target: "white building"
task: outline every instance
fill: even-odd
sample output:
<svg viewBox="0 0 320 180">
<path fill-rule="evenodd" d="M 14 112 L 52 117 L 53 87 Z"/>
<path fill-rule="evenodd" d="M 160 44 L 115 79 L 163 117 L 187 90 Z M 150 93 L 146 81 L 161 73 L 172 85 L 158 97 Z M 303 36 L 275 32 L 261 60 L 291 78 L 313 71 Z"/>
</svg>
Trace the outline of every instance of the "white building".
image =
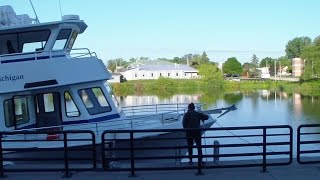
<svg viewBox="0 0 320 180">
<path fill-rule="evenodd" d="M 300 58 L 293 58 L 292 61 L 292 76 L 295 77 L 300 77 L 302 75 L 304 66 L 304 60 Z"/>
<path fill-rule="evenodd" d="M 120 83 L 124 81 L 123 79 L 123 75 L 118 73 L 112 73 L 111 76 L 112 74 L 112 79 L 106 80 L 110 83 Z"/>
<path fill-rule="evenodd" d="M 261 78 L 265 79 L 269 79 L 270 78 L 269 67 L 263 67 L 261 68 L 256 68 L 260 71 L 261 75 L 260 73 L 261 77 Z"/>
<path fill-rule="evenodd" d="M 159 77 L 163 77 L 175 79 L 187 79 L 198 78 L 198 70 L 195 69 L 187 65 L 176 64 L 170 63 L 171 64 L 165 63 L 167 64 L 140 64 L 135 67 L 132 67 L 126 71 L 120 73 L 125 77 L 126 80 L 130 80 L 151 79 L 158 79 Z"/>
</svg>

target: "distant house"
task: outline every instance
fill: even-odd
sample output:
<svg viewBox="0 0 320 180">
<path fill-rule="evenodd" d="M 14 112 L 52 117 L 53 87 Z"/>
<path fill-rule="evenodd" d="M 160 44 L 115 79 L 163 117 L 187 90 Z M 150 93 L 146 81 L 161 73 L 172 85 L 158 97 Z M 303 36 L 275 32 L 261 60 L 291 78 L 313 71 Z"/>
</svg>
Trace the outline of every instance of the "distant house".
<svg viewBox="0 0 320 180">
<path fill-rule="evenodd" d="M 125 80 L 122 74 L 116 73 L 112 73 L 111 76 L 112 74 L 112 79 L 109 79 L 108 82 L 111 83 L 120 83 L 125 81 Z"/>
<path fill-rule="evenodd" d="M 261 67 L 263 68 L 258 68 L 256 69 L 260 71 L 260 77 L 264 79 L 269 79 L 270 78 L 269 67 Z"/>
<path fill-rule="evenodd" d="M 120 73 L 125 77 L 126 80 L 130 80 L 151 79 L 158 79 L 159 77 L 163 77 L 175 79 L 187 79 L 198 78 L 198 70 L 195 69 L 187 65 L 177 64 L 168 62 L 158 61 L 150 61 L 150 63 L 138 63 L 128 66 L 128 70 Z"/>
</svg>

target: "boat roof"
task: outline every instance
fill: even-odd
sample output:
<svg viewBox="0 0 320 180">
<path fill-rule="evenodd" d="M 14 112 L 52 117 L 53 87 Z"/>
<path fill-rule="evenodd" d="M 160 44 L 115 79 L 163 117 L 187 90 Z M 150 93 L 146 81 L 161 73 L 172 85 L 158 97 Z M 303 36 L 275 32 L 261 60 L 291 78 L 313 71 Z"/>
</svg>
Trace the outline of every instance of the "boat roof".
<svg viewBox="0 0 320 180">
<path fill-rule="evenodd" d="M 25 24 L 8 26 L 0 27 L 0 34 L 4 34 L 15 33 L 23 31 L 31 31 L 41 29 L 47 29 L 45 28 L 52 29 L 52 27 L 54 27 L 65 24 L 72 24 L 76 26 L 80 29 L 79 34 L 83 33 L 87 27 L 87 24 L 82 20 L 64 20 L 60 21 L 50 22 L 43 23 L 29 24 Z"/>
</svg>

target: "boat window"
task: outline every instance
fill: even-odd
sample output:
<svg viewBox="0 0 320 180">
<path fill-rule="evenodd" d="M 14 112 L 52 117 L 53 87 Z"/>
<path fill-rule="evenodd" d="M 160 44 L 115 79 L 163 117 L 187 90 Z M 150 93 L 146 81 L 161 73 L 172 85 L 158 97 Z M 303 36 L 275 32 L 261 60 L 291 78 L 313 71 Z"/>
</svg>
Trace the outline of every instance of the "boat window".
<svg viewBox="0 0 320 180">
<path fill-rule="evenodd" d="M 0 55 L 5 54 L 17 53 L 20 51 L 18 51 L 17 34 L 7 34 L 3 35 L 0 35 Z"/>
<path fill-rule="evenodd" d="M 77 37 L 78 33 L 77 31 L 73 31 L 72 35 L 69 41 L 69 44 L 67 45 L 67 49 L 72 49 L 72 48 Z"/>
<path fill-rule="evenodd" d="M 111 108 L 104 94 L 101 89 L 102 88 L 96 87 L 95 88 L 91 88 L 83 89 L 78 91 L 79 94 L 89 113 L 89 114 L 94 115 L 92 114 L 97 114 L 106 112 L 111 111 Z"/>
<path fill-rule="evenodd" d="M 107 91 L 111 97 L 113 102 L 116 106 L 117 107 L 119 107 L 119 103 L 114 94 L 110 86 L 106 84 L 105 85 L 105 86 L 107 90 Z"/>
<path fill-rule="evenodd" d="M 86 90 L 80 90 L 79 95 L 80 93 L 81 98 L 84 103 L 87 109 L 88 108 L 92 108 L 93 106 L 92 102 L 91 102 L 90 98 L 89 98 L 87 93 Z"/>
<path fill-rule="evenodd" d="M 28 108 L 28 102 L 29 98 L 27 97 L 17 97 L 19 98 L 14 98 L 14 100 L 8 100 L 4 101 L 5 120 L 5 123 L 7 127 L 10 127 L 20 125 L 26 123 L 27 123 L 30 121 Z"/>
<path fill-rule="evenodd" d="M 65 48 L 67 41 L 71 33 L 71 29 L 61 29 L 59 33 L 52 49 L 53 50 L 60 50 Z"/>
<path fill-rule="evenodd" d="M 49 94 L 43 94 L 44 106 L 45 113 L 46 112 L 53 112 L 55 111 L 54 107 L 53 94 L 51 93 L 47 93 Z"/>
<path fill-rule="evenodd" d="M 65 104 L 66 112 L 66 116 L 69 117 L 79 117 L 80 115 L 80 114 L 79 110 L 74 101 L 70 93 L 69 92 L 65 92 L 64 95 Z"/>
<path fill-rule="evenodd" d="M 18 35 L 19 37 L 19 45 L 21 45 L 21 52 L 25 53 L 26 52 L 32 52 L 39 51 L 43 50 L 50 35 L 50 30 L 42 30 L 40 31 L 36 31 L 19 33 Z"/>
</svg>

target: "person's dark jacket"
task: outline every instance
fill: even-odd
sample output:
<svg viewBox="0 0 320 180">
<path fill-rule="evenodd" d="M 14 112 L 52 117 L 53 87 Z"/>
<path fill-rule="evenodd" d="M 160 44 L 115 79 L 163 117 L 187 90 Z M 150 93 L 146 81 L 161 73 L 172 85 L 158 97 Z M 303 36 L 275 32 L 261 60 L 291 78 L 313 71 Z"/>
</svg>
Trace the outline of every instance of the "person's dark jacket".
<svg viewBox="0 0 320 180">
<path fill-rule="evenodd" d="M 208 119 L 208 115 L 203 114 L 195 111 L 196 110 L 189 109 L 185 114 L 183 118 L 183 128 L 200 128 L 200 123 L 201 119 L 203 121 Z"/>
</svg>

